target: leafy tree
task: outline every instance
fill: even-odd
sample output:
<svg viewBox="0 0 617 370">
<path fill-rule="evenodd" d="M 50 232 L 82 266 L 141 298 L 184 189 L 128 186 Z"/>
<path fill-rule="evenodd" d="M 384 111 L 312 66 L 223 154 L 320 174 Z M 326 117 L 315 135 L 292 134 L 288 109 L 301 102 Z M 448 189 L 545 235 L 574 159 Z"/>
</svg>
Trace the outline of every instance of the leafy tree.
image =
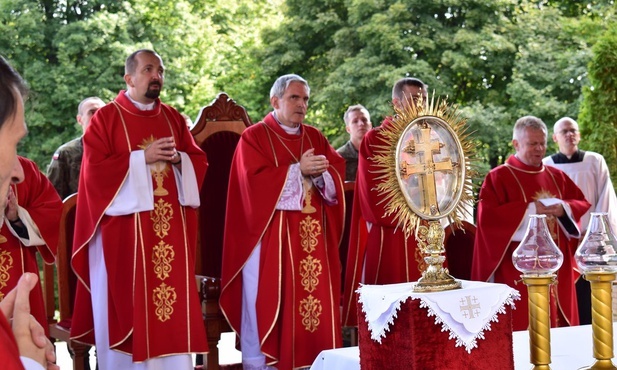
<svg viewBox="0 0 617 370">
<path fill-rule="evenodd" d="M 20 148 L 20 153 L 36 161 L 41 169 L 45 169 L 53 151 L 61 144 L 81 134 L 75 120 L 77 104 L 86 96 L 98 95 L 108 102 L 123 88 L 124 60 L 129 53 L 140 48 L 153 48 L 160 53 L 166 66 L 166 82 L 161 99 L 195 118 L 200 107 L 209 103 L 220 89 L 216 82 L 236 65 L 238 70 L 246 71 L 242 67 L 244 43 L 257 43 L 256 39 L 262 19 L 255 17 L 254 12 L 268 19 L 269 12 L 276 13 L 277 9 L 266 0 L 251 1 L 245 0 L 221 4 L 217 1 L 177 0 L 135 0 L 120 2 L 112 0 L 83 0 L 70 2 L 55 0 L 5 0 L 0 3 L 0 53 L 9 59 L 28 81 L 32 92 L 28 104 L 26 117 L 30 132 Z"/>
<path fill-rule="evenodd" d="M 266 95 L 272 80 L 283 73 L 297 73 L 307 78 L 312 88 L 311 108 L 307 120 L 317 125 L 331 140 L 335 146 L 342 144 L 347 137 L 343 129 L 342 115 L 348 105 L 360 103 L 368 107 L 374 124 L 393 111 L 390 105 L 392 83 L 401 77 L 416 76 L 428 83 L 429 89 L 457 104 L 467 113 L 485 163 L 492 167 L 503 162 L 512 149 L 510 145 L 512 125 L 518 117 L 529 114 L 539 116 L 550 125 L 562 115 L 576 115 L 581 99 L 581 89 L 586 83 L 586 65 L 591 57 L 590 47 L 603 23 L 613 18 L 610 2 L 589 2 L 590 6 L 579 7 L 576 2 L 561 3 L 546 1 L 504 0 L 473 1 L 453 0 L 434 2 L 415 0 L 314 0 L 310 1 L 287 1 L 284 20 L 279 27 L 263 32 L 265 48 L 257 56 L 266 77 L 259 93 Z"/>
<path fill-rule="evenodd" d="M 593 47 L 594 56 L 589 65 L 589 77 L 590 85 L 583 90 L 584 98 L 578 122 L 580 123 L 582 140 L 581 147 L 602 153 L 607 161 L 613 182 L 617 184 L 617 78 L 617 27 L 613 23 L 606 32 Z"/>
</svg>

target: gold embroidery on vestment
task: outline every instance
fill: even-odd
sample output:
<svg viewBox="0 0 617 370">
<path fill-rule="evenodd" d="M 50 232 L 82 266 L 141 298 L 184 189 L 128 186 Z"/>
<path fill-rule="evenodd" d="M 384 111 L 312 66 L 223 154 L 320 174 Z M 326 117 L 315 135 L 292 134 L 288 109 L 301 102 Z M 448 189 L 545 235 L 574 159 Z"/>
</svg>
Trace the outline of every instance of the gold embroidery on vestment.
<svg viewBox="0 0 617 370">
<path fill-rule="evenodd" d="M 300 303 L 299 310 L 302 317 L 302 323 L 307 331 L 312 332 L 316 331 L 320 323 L 319 317 L 322 313 L 322 309 L 321 300 L 314 298 L 311 294 L 307 298 L 303 299 Z"/>
<path fill-rule="evenodd" d="M 317 236 L 321 234 L 321 227 L 318 221 L 313 219 L 308 215 L 300 224 L 300 229 L 301 245 L 303 249 L 306 253 L 312 253 L 315 249 L 318 243 Z"/>
<path fill-rule="evenodd" d="M 159 321 L 164 322 L 170 318 L 174 311 L 173 306 L 176 303 L 177 295 L 174 288 L 166 285 L 165 283 L 161 283 L 159 287 L 155 288 L 153 292 L 153 300 L 156 307 L 155 313 Z"/>
<path fill-rule="evenodd" d="M 300 269 L 301 283 L 304 288 L 307 292 L 312 293 L 316 288 L 319 283 L 318 277 L 322 272 L 322 267 L 320 259 L 315 259 L 310 255 L 304 259 L 300 263 Z"/>
<path fill-rule="evenodd" d="M 149 165 L 150 171 L 154 179 L 157 186 L 154 191 L 154 195 L 159 196 L 164 196 L 170 194 L 163 186 L 164 178 L 168 176 L 168 174 L 170 167 L 166 161 L 158 161 Z M 141 145 L 137 146 L 145 151 L 153 142 L 157 140 L 152 134 L 150 137 L 144 138 Z"/>
<path fill-rule="evenodd" d="M 305 214 L 310 214 L 316 212 L 315 208 L 311 203 L 313 191 L 312 189 L 313 187 L 312 181 L 308 178 L 304 178 L 303 180 L 304 200 L 305 205 L 301 212 Z"/>
<path fill-rule="evenodd" d="M 162 200 L 164 199 L 159 199 L 154 205 L 154 210 L 150 212 L 151 218 L 153 222 L 153 227 L 154 231 L 159 238 L 163 238 L 168 235 L 168 231 L 170 230 L 170 221 L 173 217 L 173 212 L 172 205 L 169 203 Z"/>
<path fill-rule="evenodd" d="M 546 220 L 547 224 L 551 237 L 555 241 L 557 241 L 558 232 L 558 228 L 557 219 L 552 215 L 547 215 Z M 557 198 L 557 196 L 553 195 L 549 190 L 541 189 L 535 193 L 532 199 L 535 201 L 542 199 L 546 199 Z"/>
<path fill-rule="evenodd" d="M 0 234 L 0 244 L 5 243 L 8 241 L 6 237 Z"/>
<path fill-rule="evenodd" d="M 13 267 L 13 259 L 11 255 L 8 251 L 0 251 L 0 289 L 6 288 L 7 283 L 10 278 L 9 270 Z M 4 294 L 0 292 L 0 300 L 4 299 Z"/>
<path fill-rule="evenodd" d="M 154 264 L 154 271 L 160 280 L 164 280 L 169 277 L 169 273 L 171 272 L 172 268 L 171 263 L 174 259 L 175 253 L 172 246 L 161 241 L 153 249 L 152 261 Z"/>
</svg>

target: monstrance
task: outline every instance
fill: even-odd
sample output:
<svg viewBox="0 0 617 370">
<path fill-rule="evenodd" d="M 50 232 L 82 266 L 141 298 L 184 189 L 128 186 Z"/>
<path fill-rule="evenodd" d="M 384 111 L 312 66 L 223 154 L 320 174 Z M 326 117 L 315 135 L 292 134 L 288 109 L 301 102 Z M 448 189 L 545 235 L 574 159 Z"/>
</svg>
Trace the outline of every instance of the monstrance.
<svg viewBox="0 0 617 370">
<path fill-rule="evenodd" d="M 475 171 L 474 167 L 475 153 L 466 121 L 456 107 L 450 106 L 445 100 L 435 99 L 435 94 L 428 104 L 421 99 L 415 104 L 408 104 L 405 109 L 395 108 L 396 114 L 391 120 L 393 124 L 382 130 L 385 140 L 384 145 L 377 146 L 374 160 L 378 168 L 380 182 L 376 190 L 384 196 L 382 202 L 386 202 L 386 216 L 393 215 L 407 237 L 413 232 L 425 262 L 420 267 L 423 276 L 414 287 L 414 291 L 424 292 L 431 291 L 441 291 L 460 288 L 461 283 L 453 278 L 443 266 L 445 260 L 444 251 L 444 229 L 440 221 L 448 221 L 461 229 L 461 219 L 473 208 L 464 206 L 473 204 L 473 188 L 471 177 Z"/>
</svg>

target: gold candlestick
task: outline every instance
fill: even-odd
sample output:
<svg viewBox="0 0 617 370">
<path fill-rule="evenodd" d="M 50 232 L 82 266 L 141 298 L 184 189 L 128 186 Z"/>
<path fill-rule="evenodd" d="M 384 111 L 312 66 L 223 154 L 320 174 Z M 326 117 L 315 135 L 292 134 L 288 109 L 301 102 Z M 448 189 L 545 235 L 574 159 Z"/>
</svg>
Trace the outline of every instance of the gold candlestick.
<svg viewBox="0 0 617 370">
<path fill-rule="evenodd" d="M 596 360 L 592 366 L 580 368 L 582 369 L 617 369 L 611 360 L 614 356 L 613 347 L 612 297 L 612 283 L 616 278 L 616 273 L 612 272 L 587 272 L 583 277 L 591 283 L 592 299 L 592 317 L 593 349 L 594 357 Z"/>
<path fill-rule="evenodd" d="M 549 302 L 550 292 L 550 285 L 554 283 L 556 276 L 555 274 L 548 274 L 544 275 L 522 275 L 523 282 L 528 286 L 529 317 L 530 359 L 530 361 L 535 366 L 531 369 L 538 370 L 549 370 L 551 361 L 550 334 L 550 306 Z"/>
</svg>

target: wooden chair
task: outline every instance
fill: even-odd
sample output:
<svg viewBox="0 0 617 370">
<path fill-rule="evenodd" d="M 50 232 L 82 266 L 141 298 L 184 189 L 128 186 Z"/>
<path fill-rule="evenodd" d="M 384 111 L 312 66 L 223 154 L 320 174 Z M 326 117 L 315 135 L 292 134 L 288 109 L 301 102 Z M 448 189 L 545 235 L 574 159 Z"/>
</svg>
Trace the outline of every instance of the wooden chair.
<svg viewBox="0 0 617 370">
<path fill-rule="evenodd" d="M 70 340 L 70 330 L 77 279 L 70 266 L 70 259 L 72 250 L 77 194 L 75 193 L 64 199 L 60 223 L 59 238 L 56 262 L 58 305 L 56 304 L 54 290 L 54 265 L 48 265 L 44 266 L 44 286 L 50 337 L 54 340 L 66 342 L 73 359 L 73 369 L 82 370 L 86 368 L 90 346 Z M 59 308 L 60 316 L 60 321 L 56 323 L 54 316 L 56 308 Z"/>
<path fill-rule="evenodd" d="M 200 193 L 201 205 L 199 209 L 196 266 L 204 310 L 204 317 L 210 351 L 207 358 L 208 369 L 219 369 L 217 344 L 220 339 L 220 333 L 231 330 L 219 308 L 220 283 L 224 227 L 229 175 L 234 152 L 243 131 L 252 124 L 245 109 L 233 100 L 225 93 L 220 93 L 211 104 L 201 109 L 195 124 L 191 132 L 197 144 L 206 152 L 209 166 Z"/>
<path fill-rule="evenodd" d="M 449 272 L 453 276 L 460 279 L 467 280 L 471 280 L 471 267 L 473 258 L 475 237 L 476 231 L 476 226 L 466 221 L 462 221 L 463 229 L 458 229 L 453 225 L 445 227 L 445 236 L 444 241 L 446 260 Z"/>
</svg>

